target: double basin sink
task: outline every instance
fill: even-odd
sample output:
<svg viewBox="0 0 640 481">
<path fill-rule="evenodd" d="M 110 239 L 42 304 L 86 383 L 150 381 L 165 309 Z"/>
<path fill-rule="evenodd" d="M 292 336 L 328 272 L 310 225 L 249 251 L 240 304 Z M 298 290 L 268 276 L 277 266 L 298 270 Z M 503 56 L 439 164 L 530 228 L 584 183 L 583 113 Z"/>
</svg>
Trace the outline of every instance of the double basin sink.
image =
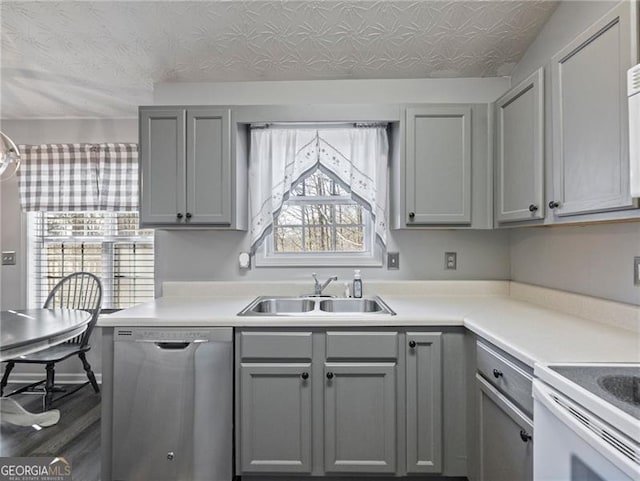
<svg viewBox="0 0 640 481">
<path fill-rule="evenodd" d="M 360 314 L 395 315 L 394 311 L 389 308 L 379 297 L 353 298 L 302 297 L 285 297 L 263 296 L 256 299 L 240 312 L 238 316 L 286 316 L 347 315 Z"/>
</svg>

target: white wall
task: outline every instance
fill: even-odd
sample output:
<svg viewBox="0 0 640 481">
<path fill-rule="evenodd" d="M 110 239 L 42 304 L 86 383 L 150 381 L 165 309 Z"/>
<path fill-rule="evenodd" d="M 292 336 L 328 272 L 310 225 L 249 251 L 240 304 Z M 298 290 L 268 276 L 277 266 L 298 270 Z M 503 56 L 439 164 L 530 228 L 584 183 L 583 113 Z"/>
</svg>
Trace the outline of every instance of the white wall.
<svg viewBox="0 0 640 481">
<path fill-rule="evenodd" d="M 640 256 L 640 223 L 630 224 L 605 224 L 576 227 L 530 228 L 515 229 L 511 235 L 510 264 L 510 277 L 514 280 L 640 305 L 640 287 L 633 286 L 632 268 L 633 256 Z M 552 132 L 550 120 L 552 101 L 550 90 L 551 81 L 549 63 L 552 56 L 566 45 L 582 31 L 620 2 L 614 1 L 570 1 L 561 3 L 513 71 L 512 84 L 517 84 L 541 66 L 545 66 L 545 106 L 547 114 L 545 152 L 548 160 L 552 159 Z M 546 168 L 547 199 L 553 197 L 551 168 Z"/>
<path fill-rule="evenodd" d="M 418 231 L 393 231 L 389 237 L 389 250 L 400 252 L 400 270 L 388 270 L 384 267 L 361 268 L 364 282 L 368 279 L 411 280 L 438 279 L 454 280 L 459 279 L 507 279 L 509 275 L 509 242 L 508 231 L 476 231 L 422 230 Z M 207 280 L 308 280 L 311 289 L 311 272 L 317 272 L 320 278 L 338 274 L 340 282 L 351 281 L 354 268 L 262 267 L 246 271 L 238 269 L 238 253 L 248 250 L 250 242 L 248 234 L 241 232 L 156 231 L 156 276 L 157 288 L 162 281 Z M 454 271 L 444 270 L 444 255 L 445 251 L 456 251 L 458 255 L 458 269 Z"/>
<path fill-rule="evenodd" d="M 640 286 L 633 286 L 633 256 L 640 256 L 640 222 L 633 223 L 518 229 L 511 232 L 511 245 L 510 252 L 512 280 L 565 290 L 622 302 L 640 305 Z"/>
<path fill-rule="evenodd" d="M 471 103 L 485 103 L 492 102 L 502 95 L 509 87 L 509 78 L 498 78 L 424 79 L 372 80 L 344 80 L 265 82 L 191 83 L 159 83 L 154 86 L 154 104 L 167 104 L 271 105 L 278 104 L 342 104 L 444 103 L 450 102 Z"/>
</svg>

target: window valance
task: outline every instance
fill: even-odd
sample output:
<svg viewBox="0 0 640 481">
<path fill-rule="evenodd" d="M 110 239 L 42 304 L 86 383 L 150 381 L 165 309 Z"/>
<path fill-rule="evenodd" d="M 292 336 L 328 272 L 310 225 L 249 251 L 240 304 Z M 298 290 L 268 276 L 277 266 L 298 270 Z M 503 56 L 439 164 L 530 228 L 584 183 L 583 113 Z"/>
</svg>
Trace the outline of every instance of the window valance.
<svg viewBox="0 0 640 481">
<path fill-rule="evenodd" d="M 23 145 L 19 147 L 22 154 L 22 161 L 18 173 L 21 206 L 24 211 L 87 211 L 96 210 L 119 211 L 133 211 L 138 209 L 138 144 L 110 144 L 59 144 Z"/>
</svg>

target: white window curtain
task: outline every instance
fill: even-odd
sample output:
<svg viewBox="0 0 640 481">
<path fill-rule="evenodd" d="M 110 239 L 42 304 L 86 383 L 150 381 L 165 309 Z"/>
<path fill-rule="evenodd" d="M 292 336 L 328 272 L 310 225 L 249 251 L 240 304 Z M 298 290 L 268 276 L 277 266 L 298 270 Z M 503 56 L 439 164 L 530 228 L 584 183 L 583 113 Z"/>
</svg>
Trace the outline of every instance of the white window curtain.
<svg viewBox="0 0 640 481">
<path fill-rule="evenodd" d="M 249 175 L 249 197 L 251 221 L 251 243 L 253 252 L 272 229 L 274 220 L 295 184 L 318 168 L 338 182 L 350 193 L 353 198 L 371 212 L 374 222 L 376 238 L 382 245 L 386 245 L 387 217 L 388 152 L 388 140 L 385 124 L 357 124 L 351 127 L 303 128 L 288 128 L 277 126 L 252 129 Z"/>
</svg>

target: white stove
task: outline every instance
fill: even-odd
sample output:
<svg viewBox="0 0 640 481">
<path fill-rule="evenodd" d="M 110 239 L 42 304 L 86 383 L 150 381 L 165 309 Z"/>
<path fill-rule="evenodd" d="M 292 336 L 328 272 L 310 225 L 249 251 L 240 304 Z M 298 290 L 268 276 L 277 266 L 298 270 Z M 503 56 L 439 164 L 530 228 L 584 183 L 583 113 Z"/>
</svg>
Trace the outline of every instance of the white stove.
<svg viewBox="0 0 640 481">
<path fill-rule="evenodd" d="M 542 481 L 640 481 L 640 364 L 582 364 L 536 365 L 533 391 L 534 401 L 534 430 L 536 434 L 536 442 L 534 446 L 534 480 Z"/>
</svg>

